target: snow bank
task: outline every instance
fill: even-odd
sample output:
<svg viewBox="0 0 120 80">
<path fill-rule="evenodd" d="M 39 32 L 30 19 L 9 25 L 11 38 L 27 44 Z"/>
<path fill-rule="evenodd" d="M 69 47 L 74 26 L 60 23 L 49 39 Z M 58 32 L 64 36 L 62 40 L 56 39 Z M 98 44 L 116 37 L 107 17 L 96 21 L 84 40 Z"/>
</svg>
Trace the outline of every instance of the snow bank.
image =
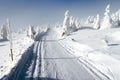
<svg viewBox="0 0 120 80">
<path fill-rule="evenodd" d="M 117 64 L 120 63 L 120 62 L 111 57 L 107 55 L 102 53 L 102 52 L 97 51 L 88 46 L 84 44 L 81 44 L 77 42 L 73 39 L 71 41 L 70 37 L 69 39 L 65 39 L 64 41 L 60 41 L 60 44 L 66 49 L 73 55 L 76 57 L 78 57 L 79 60 L 88 68 L 95 74 L 96 74 L 104 80 L 104 79 L 106 80 L 106 79 L 110 80 L 114 80 L 113 73 L 114 71 L 115 75 L 116 75 L 117 71 L 119 73 L 119 71 L 114 70 L 114 66 L 111 66 L 111 62 L 112 62 L 113 65 L 115 61 Z M 111 58 L 112 61 L 110 62 L 109 62 Z M 118 76 L 117 74 L 117 78 L 119 78 Z M 112 71 L 113 69 L 113 72 Z"/>
<path fill-rule="evenodd" d="M 118 31 L 116 32 L 110 33 L 106 35 L 104 41 L 105 39 L 105 42 L 109 45 L 119 45 L 120 43 L 120 39 L 119 34 L 120 36 L 120 31 Z"/>
<path fill-rule="evenodd" d="M 26 33 L 21 34 L 17 33 L 14 33 L 13 31 L 13 61 L 11 61 L 9 47 L 10 46 L 8 41 L 0 42 L 0 78 L 1 78 L 5 75 L 9 73 L 12 68 L 16 65 L 18 61 L 21 57 L 21 56 L 28 47 L 32 45 L 33 41 L 34 40 L 32 40 L 26 36 Z"/>
</svg>

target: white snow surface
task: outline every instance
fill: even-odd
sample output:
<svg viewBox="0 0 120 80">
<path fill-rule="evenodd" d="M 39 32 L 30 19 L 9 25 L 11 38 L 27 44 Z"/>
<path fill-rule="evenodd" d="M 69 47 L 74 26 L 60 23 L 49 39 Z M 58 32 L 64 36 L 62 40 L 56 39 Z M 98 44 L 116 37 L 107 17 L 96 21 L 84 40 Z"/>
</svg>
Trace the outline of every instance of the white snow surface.
<svg viewBox="0 0 120 80">
<path fill-rule="evenodd" d="M 32 40 L 27 37 L 25 32 L 21 33 L 14 33 L 13 31 L 12 35 L 13 33 L 13 59 L 14 59 L 12 62 L 10 55 L 10 42 L 9 41 L 5 41 L 1 39 L 0 40 L 0 78 L 1 78 L 5 75 L 9 73 L 11 69 L 15 66 L 21 57 L 21 56 L 24 52 L 26 49 L 27 51 L 27 49 L 33 42 L 33 40 Z"/>
<path fill-rule="evenodd" d="M 93 72 L 95 67 L 97 70 L 97 74 L 104 80 L 104 79 L 106 80 L 105 77 L 109 79 L 107 80 L 119 80 L 120 78 L 120 68 L 119 70 L 120 65 L 120 61 L 119 58 L 120 60 L 119 51 L 120 53 L 119 39 L 120 31 L 119 33 L 120 28 L 113 28 L 115 29 L 99 30 L 83 30 L 73 33 L 71 36 L 67 37 L 67 39 L 61 42 L 65 45 L 63 46 L 70 48 L 67 50 L 71 51 L 71 52 L 73 55 L 82 57 L 86 61 L 91 65 L 94 67 L 93 70 Z M 115 44 L 107 45 L 110 44 L 105 42 L 106 38 L 106 34 L 108 38 L 109 37 L 111 38 L 107 39 L 109 43 L 110 42 L 110 40 L 112 44 L 113 42 L 117 41 L 117 43 Z M 101 75 L 102 73 L 102 77 Z"/>
<path fill-rule="evenodd" d="M 0 42 L 0 50 L 5 54 L 0 54 L 0 65 L 1 65 L 0 69 L 1 69 L 0 73 L 1 73 L 0 77 L 2 77 L 7 74 L 7 78 L 14 80 L 19 79 L 25 80 L 26 79 L 35 79 L 56 80 L 120 80 L 120 68 L 119 70 L 120 64 L 120 53 L 119 55 L 120 49 L 119 40 L 120 28 L 116 28 L 101 30 L 95 30 L 87 28 L 82 29 L 75 32 L 68 36 L 63 37 L 65 38 L 60 38 L 59 32 L 57 31 L 55 27 L 54 29 L 48 29 L 48 30 L 45 34 L 38 37 L 37 41 L 34 42 L 28 38 L 24 36 L 19 34 L 19 37 L 17 36 L 18 34 L 14 35 L 15 39 L 14 40 L 14 53 L 16 53 L 14 56 L 15 59 L 12 63 L 8 54 L 9 52 L 9 48 L 8 42 Z M 26 55 L 21 56 L 24 52 L 32 43 L 34 44 L 27 50 Z M 11 68 L 13 68 L 15 66 L 17 67 L 12 71 L 14 72 L 9 72 Z M 111 41 L 117 41 L 116 45 Z M 20 74 L 16 74 L 14 73 L 19 73 Z M 6 51 L 2 50 L 5 49 Z M 19 62 L 17 61 L 20 60 Z"/>
</svg>

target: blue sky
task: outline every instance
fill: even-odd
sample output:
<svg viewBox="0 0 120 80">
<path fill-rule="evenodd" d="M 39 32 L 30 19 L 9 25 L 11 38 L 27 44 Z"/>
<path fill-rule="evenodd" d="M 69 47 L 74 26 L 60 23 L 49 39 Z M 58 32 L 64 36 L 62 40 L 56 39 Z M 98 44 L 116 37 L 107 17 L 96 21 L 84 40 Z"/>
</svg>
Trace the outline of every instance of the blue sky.
<svg viewBox="0 0 120 80">
<path fill-rule="evenodd" d="M 0 25 L 1 25 L 5 22 L 6 18 L 9 18 L 11 21 L 11 26 L 15 29 L 19 28 L 20 27 L 24 27 L 30 24 L 33 25 L 49 23 L 53 24 L 54 23 L 58 22 L 59 20 L 61 23 L 64 17 L 64 12 L 67 10 L 69 10 L 71 14 L 72 15 L 79 18 L 84 18 L 89 16 L 90 15 L 96 15 L 98 13 L 102 16 L 103 16 L 105 8 L 108 5 L 106 4 L 110 4 L 111 6 L 111 12 L 114 12 L 120 9 L 120 0 L 0 0 Z"/>
</svg>

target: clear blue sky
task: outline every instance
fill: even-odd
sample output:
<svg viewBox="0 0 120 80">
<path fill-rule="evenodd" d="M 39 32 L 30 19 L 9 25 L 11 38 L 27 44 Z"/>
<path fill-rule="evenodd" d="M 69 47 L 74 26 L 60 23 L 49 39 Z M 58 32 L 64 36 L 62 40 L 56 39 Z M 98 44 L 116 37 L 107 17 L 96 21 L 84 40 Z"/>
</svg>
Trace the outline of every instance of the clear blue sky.
<svg viewBox="0 0 120 80">
<path fill-rule="evenodd" d="M 105 8 L 109 3 L 111 6 L 111 11 L 114 12 L 120 9 L 120 0 L 0 0 L 0 25 L 1 25 L 5 22 L 6 18 L 9 18 L 11 22 L 11 26 L 15 29 L 26 26 L 30 24 L 32 25 L 39 24 L 52 23 L 52 24 L 57 22 L 59 21 L 63 22 L 62 21 L 64 17 L 64 13 L 66 10 L 70 10 L 71 15 L 72 15 L 79 18 L 84 18 L 89 16 L 90 15 L 96 15 L 98 13 L 102 16 L 104 13 Z"/>
</svg>

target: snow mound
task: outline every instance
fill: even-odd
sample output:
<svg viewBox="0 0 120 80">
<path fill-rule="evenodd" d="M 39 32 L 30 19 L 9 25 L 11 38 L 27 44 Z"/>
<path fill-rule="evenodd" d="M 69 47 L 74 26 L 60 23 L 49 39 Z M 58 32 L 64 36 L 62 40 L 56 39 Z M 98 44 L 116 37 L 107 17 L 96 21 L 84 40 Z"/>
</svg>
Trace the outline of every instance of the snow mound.
<svg viewBox="0 0 120 80">
<path fill-rule="evenodd" d="M 111 34 L 112 35 L 108 37 L 110 37 L 116 41 L 120 41 L 120 36 L 119 38 L 120 32 L 120 31 L 116 32 L 115 32 Z"/>
<path fill-rule="evenodd" d="M 114 32 L 106 35 L 105 38 L 105 42 L 109 45 L 116 45 L 120 44 L 120 39 L 119 34 L 120 36 L 120 31 L 116 31 L 118 32 Z"/>
</svg>

